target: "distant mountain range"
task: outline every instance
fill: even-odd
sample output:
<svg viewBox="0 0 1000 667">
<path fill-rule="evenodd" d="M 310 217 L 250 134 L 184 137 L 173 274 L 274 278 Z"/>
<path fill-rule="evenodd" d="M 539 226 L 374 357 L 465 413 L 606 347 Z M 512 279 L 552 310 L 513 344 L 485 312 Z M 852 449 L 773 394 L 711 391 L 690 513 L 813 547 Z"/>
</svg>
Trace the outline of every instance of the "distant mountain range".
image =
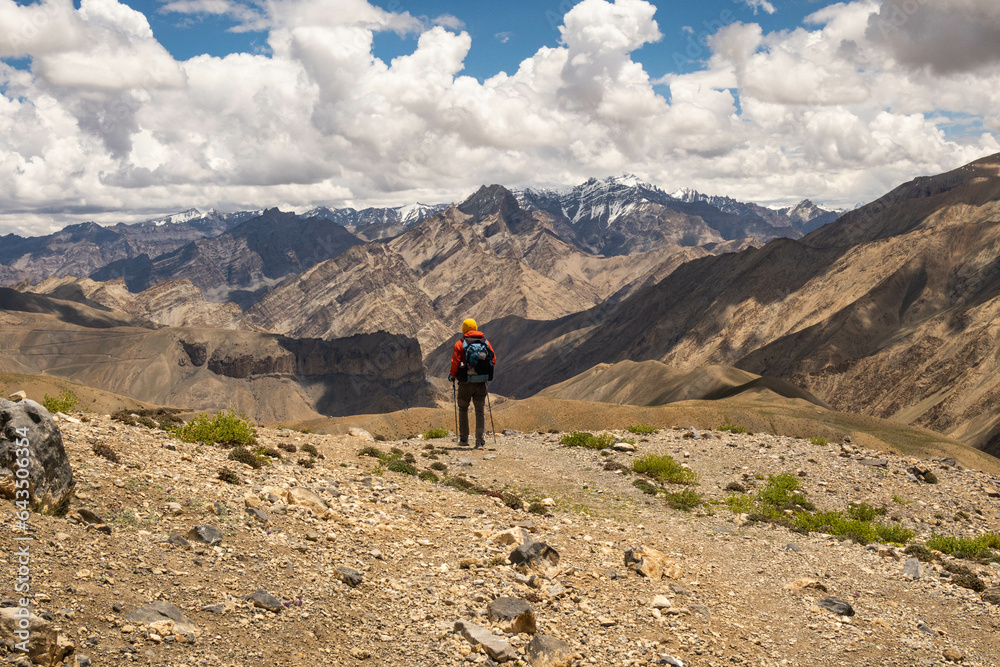
<svg viewBox="0 0 1000 667">
<path fill-rule="evenodd" d="M 252 296 L 236 296 L 247 308 L 254 300 L 253 294 L 294 270 L 305 270 L 313 258 L 333 258 L 332 252 L 348 248 L 347 237 L 323 230 L 317 220 L 331 221 L 351 234 L 358 244 L 391 239 L 448 208 L 447 204 L 414 204 L 390 208 L 345 209 L 317 208 L 302 214 L 277 214 L 276 209 L 223 213 L 213 210 L 203 213 L 195 209 L 139 223 L 103 227 L 94 223 L 82 223 L 45 236 L 25 238 L 12 234 L 0 238 L 0 284 L 11 285 L 25 280 L 36 283 L 50 277 L 74 276 L 105 280 L 123 276 L 131 291 L 143 291 L 163 280 L 190 279 L 216 301 L 234 291 L 247 292 Z M 779 236 L 797 237 L 814 227 L 837 217 L 837 213 L 819 209 L 806 202 L 792 210 L 776 211 L 726 198 L 708 198 L 686 190 L 679 198 L 629 176 L 590 181 L 565 191 L 527 189 L 513 193 L 520 209 L 544 211 L 559 222 L 558 236 L 572 245 L 591 254 L 624 255 L 648 251 L 663 246 L 701 246 L 746 238 L 758 244 Z M 270 224 L 290 225 L 293 218 L 312 221 L 308 230 L 329 242 L 322 248 L 295 247 L 295 238 L 310 246 L 304 227 L 287 228 L 272 238 L 292 259 L 248 268 L 243 245 L 236 236 L 253 246 L 250 236 L 261 240 L 268 234 L 261 228 Z M 233 273 L 232 278 L 207 280 L 185 273 L 196 256 L 206 257 L 221 272 Z M 256 219 L 253 231 L 235 229 Z M 208 239 L 219 239 L 218 243 L 205 245 Z"/>
</svg>

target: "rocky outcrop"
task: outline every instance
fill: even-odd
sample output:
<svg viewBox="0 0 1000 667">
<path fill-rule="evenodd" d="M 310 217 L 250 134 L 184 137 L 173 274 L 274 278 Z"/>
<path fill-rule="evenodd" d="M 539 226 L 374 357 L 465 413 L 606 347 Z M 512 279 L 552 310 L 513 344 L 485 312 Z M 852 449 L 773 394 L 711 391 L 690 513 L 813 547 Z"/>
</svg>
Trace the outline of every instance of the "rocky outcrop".
<svg viewBox="0 0 1000 667">
<path fill-rule="evenodd" d="M 52 513 L 60 509 L 70 496 L 74 485 L 72 467 L 64 449 L 60 430 L 45 408 L 31 400 L 21 400 L 16 403 L 0 398 L 0 474 L 4 475 L 0 481 L 0 495 L 10 499 L 23 499 L 17 492 L 27 490 L 30 494 L 30 508 L 43 513 Z M 22 481 L 27 481 L 27 489 L 23 488 Z"/>
</svg>

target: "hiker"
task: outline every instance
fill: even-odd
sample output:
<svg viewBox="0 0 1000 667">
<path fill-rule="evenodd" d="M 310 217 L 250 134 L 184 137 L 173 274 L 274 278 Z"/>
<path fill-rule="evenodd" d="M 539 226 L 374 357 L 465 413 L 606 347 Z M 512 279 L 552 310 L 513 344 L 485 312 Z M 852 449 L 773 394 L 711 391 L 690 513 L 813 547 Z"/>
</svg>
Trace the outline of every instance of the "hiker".
<svg viewBox="0 0 1000 667">
<path fill-rule="evenodd" d="M 475 449 L 482 449 L 485 445 L 485 416 L 484 409 L 487 398 L 487 382 L 492 380 L 496 356 L 492 347 L 482 332 L 478 331 L 476 321 L 472 318 L 464 320 L 462 327 L 463 337 L 454 346 L 449 380 L 454 384 L 457 380 L 457 407 L 459 415 L 459 446 L 469 446 L 469 430 L 468 409 L 471 401 L 475 405 L 476 428 Z"/>
</svg>

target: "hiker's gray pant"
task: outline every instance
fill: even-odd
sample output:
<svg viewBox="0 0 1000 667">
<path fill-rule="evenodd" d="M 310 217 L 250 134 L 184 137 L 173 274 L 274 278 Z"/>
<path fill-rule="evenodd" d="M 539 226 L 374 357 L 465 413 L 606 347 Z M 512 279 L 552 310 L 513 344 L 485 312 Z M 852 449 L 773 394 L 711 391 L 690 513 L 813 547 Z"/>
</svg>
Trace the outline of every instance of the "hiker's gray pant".
<svg viewBox="0 0 1000 667">
<path fill-rule="evenodd" d="M 471 401 L 474 405 L 476 421 L 476 444 L 485 444 L 485 407 L 487 392 L 487 383 L 480 383 L 458 382 L 457 400 L 459 415 L 459 434 L 460 440 L 467 441 L 469 437 L 469 428 L 468 409 Z"/>
</svg>

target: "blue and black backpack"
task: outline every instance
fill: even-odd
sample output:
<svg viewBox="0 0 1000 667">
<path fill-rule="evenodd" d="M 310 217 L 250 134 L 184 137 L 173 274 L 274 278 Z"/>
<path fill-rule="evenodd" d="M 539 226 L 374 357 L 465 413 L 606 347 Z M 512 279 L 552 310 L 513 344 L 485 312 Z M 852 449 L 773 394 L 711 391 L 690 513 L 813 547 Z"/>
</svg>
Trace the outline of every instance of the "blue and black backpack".
<svg viewBox="0 0 1000 667">
<path fill-rule="evenodd" d="M 463 339 L 464 364 L 467 374 L 467 382 L 476 383 L 481 383 L 492 381 L 495 361 L 493 353 L 486 339 Z"/>
</svg>

